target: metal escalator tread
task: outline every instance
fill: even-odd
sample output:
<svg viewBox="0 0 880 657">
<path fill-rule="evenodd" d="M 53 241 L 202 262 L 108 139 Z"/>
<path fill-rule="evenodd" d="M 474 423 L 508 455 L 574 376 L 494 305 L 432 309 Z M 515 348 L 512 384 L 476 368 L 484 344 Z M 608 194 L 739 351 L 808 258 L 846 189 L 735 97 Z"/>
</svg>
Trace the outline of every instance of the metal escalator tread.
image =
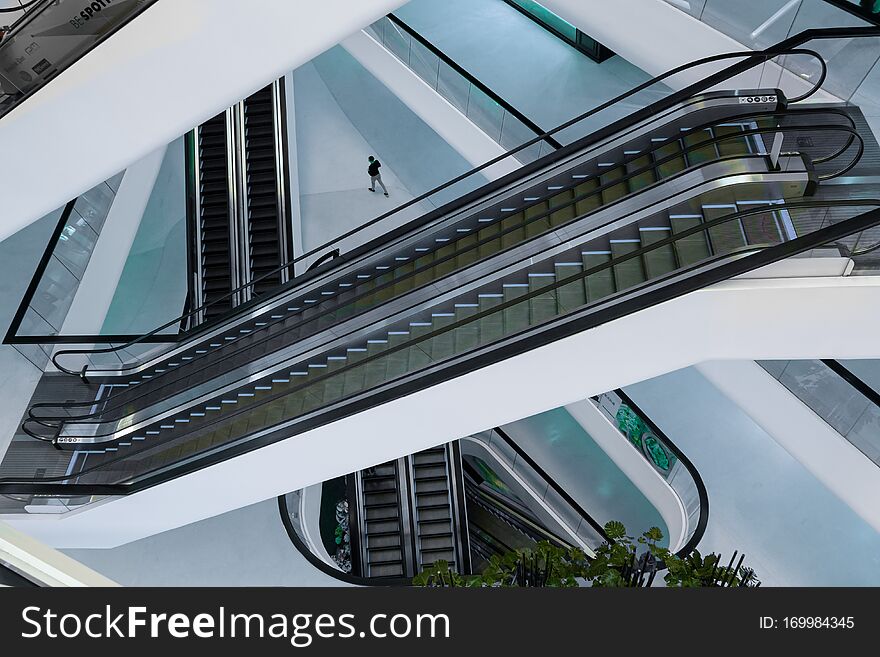
<svg viewBox="0 0 880 657">
<path fill-rule="evenodd" d="M 283 218 L 279 216 L 278 200 L 276 150 L 272 85 L 270 85 L 250 96 L 243 102 L 245 127 L 245 161 L 247 173 L 247 216 L 251 279 L 259 279 L 252 288 L 255 296 L 263 295 L 275 289 L 282 281 L 281 272 L 272 273 L 285 261 L 280 225 Z"/>
<path fill-rule="evenodd" d="M 728 125 L 722 124 L 714 126 L 713 131 L 716 137 L 720 139 L 717 143 L 718 150 L 721 156 L 748 155 L 751 151 L 749 144 L 748 137 L 744 136 L 734 137 L 729 135 L 735 135 L 743 131 L 742 125 L 736 124 Z M 721 139 L 723 136 L 728 138 Z"/>
<path fill-rule="evenodd" d="M 708 231 L 713 253 L 717 255 L 729 253 L 746 245 L 747 241 L 742 224 L 739 219 L 732 219 L 709 228 Z M 736 205 L 704 205 L 702 209 L 705 222 L 709 222 L 724 216 L 733 214 L 737 212 Z"/>
<path fill-rule="evenodd" d="M 763 213 L 748 215 L 739 219 L 749 244 L 757 244 L 772 245 L 781 243 L 783 239 L 781 219 L 778 211 L 772 210 L 773 205 L 770 201 L 761 203 L 749 203 L 737 202 L 738 210 L 754 210 L 760 207 L 766 207 L 768 211 Z"/>
<path fill-rule="evenodd" d="M 643 283 L 646 279 L 643 263 L 641 257 L 632 257 L 618 264 L 613 265 L 615 279 L 618 291 L 622 291 Z M 612 257 L 615 261 L 620 257 L 638 250 L 641 246 L 639 239 L 611 239 L 610 244 Z"/>
<path fill-rule="evenodd" d="M 212 319 L 226 312 L 231 306 L 231 302 L 215 302 L 232 291 L 232 278 L 230 268 L 230 241 L 229 224 L 230 218 L 227 152 L 226 113 L 222 112 L 204 123 L 198 128 L 199 188 L 201 214 L 199 221 L 201 248 L 202 286 L 199 305 L 212 304 L 205 311 L 205 319 Z"/>
<path fill-rule="evenodd" d="M 413 511 L 417 531 L 418 567 L 422 569 L 441 559 L 449 562 L 451 567 L 455 568 L 455 537 L 453 531 L 453 514 L 450 498 L 450 486 L 446 446 L 422 451 L 409 458 L 412 471 L 413 499 L 415 507 Z"/>
<path fill-rule="evenodd" d="M 530 325 L 534 325 L 548 320 L 554 317 L 558 314 L 558 309 L 556 293 L 556 289 L 551 289 L 544 293 L 531 297 L 528 303 L 530 319 Z M 549 273 L 539 273 L 528 273 L 528 292 L 533 293 L 556 282 L 555 272 Z"/>
<path fill-rule="evenodd" d="M 400 577 L 406 574 L 403 558 L 403 536 L 399 511 L 399 498 L 397 461 L 390 461 L 359 472 L 357 476 L 361 478 L 362 495 L 361 506 L 364 534 L 361 538 L 365 555 L 364 575 L 368 577 Z"/>
<path fill-rule="evenodd" d="M 655 165 L 658 176 L 662 179 L 675 175 L 686 169 L 687 165 L 682 151 L 681 144 L 678 139 L 672 139 L 653 149 L 653 158 L 655 162 L 661 162 L 661 160 L 667 160 Z"/>
<path fill-rule="evenodd" d="M 649 249 L 642 256 L 647 279 L 651 280 L 672 272 L 676 269 L 675 251 L 671 243 Z M 660 241 L 667 239 L 671 236 L 671 228 L 667 226 L 640 228 L 640 240 L 643 248 L 647 248 Z"/>
<path fill-rule="evenodd" d="M 585 305 L 587 301 L 585 282 L 581 277 L 570 282 L 561 284 L 556 291 L 556 296 L 559 309 L 563 312 L 567 312 Z M 583 270 L 583 264 L 579 262 L 555 262 L 555 280 L 559 282 L 580 275 Z"/>
<path fill-rule="evenodd" d="M 682 266 L 688 266 L 704 260 L 710 256 L 711 252 L 704 232 L 696 232 L 686 237 L 678 239 L 674 242 L 674 248 L 678 259 Z M 690 214 L 670 215 L 670 224 L 674 235 L 685 231 L 700 225 L 703 221 L 702 215 Z"/>
<path fill-rule="evenodd" d="M 654 170 L 650 167 L 651 163 L 651 159 L 649 155 L 642 155 L 634 159 L 627 163 L 626 168 L 628 174 L 644 169 L 641 173 L 637 173 L 629 177 L 628 182 L 630 191 L 635 192 L 656 182 L 656 176 Z"/>
<path fill-rule="evenodd" d="M 588 300 L 591 303 L 615 293 L 616 289 L 614 279 L 614 275 L 611 267 L 606 267 L 596 272 L 588 275 L 585 277 Z M 611 260 L 611 251 L 587 251 L 582 253 L 583 266 L 585 271 L 589 270 L 600 265 L 603 265 Z"/>
<path fill-rule="evenodd" d="M 601 193 L 602 203 L 606 205 L 615 201 L 627 195 L 629 191 L 625 177 L 625 169 L 622 167 L 616 167 L 606 171 L 599 178 L 600 183 L 604 188 Z"/>
<path fill-rule="evenodd" d="M 712 131 L 708 128 L 694 132 L 690 132 L 682 136 L 682 140 L 685 147 L 685 157 L 690 166 L 692 166 L 712 161 L 718 158 L 718 152 L 716 146 L 712 143 L 704 143 L 712 139 Z M 701 146 L 695 147 L 698 144 L 705 144 Z"/>
<path fill-rule="evenodd" d="M 600 193 L 595 190 L 599 187 L 599 182 L 597 178 L 591 178 L 575 186 L 574 190 L 575 198 L 579 199 L 575 203 L 576 214 L 581 217 L 593 211 L 602 206 L 602 199 Z"/>
</svg>

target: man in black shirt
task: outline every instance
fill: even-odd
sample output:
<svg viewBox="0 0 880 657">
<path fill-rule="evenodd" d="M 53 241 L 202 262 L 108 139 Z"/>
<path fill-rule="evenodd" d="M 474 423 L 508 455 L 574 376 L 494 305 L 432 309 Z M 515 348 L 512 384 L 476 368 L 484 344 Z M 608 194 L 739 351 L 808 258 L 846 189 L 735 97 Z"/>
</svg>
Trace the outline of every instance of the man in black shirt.
<svg viewBox="0 0 880 657">
<path fill-rule="evenodd" d="M 375 192 L 375 186 L 377 182 L 382 188 L 386 197 L 390 196 L 382 180 L 379 170 L 381 166 L 380 162 L 372 156 L 368 156 L 368 161 L 369 159 L 368 173 L 370 177 L 370 184 L 369 191 Z"/>
</svg>

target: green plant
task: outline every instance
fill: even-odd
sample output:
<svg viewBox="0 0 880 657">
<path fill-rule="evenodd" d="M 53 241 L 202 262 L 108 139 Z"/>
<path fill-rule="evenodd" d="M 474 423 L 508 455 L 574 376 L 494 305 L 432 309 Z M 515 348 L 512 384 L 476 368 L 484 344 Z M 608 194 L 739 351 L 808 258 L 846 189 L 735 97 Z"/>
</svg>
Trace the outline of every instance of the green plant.
<svg viewBox="0 0 880 657">
<path fill-rule="evenodd" d="M 668 563 L 668 573 L 663 577 L 668 587 L 680 587 L 684 588 L 699 587 L 726 586 L 734 587 L 743 586 L 755 586 L 760 585 L 753 569 L 746 567 L 742 567 L 742 557 L 736 567 L 732 566 L 736 553 L 728 566 L 720 566 L 721 556 L 713 553 L 703 557 L 698 550 L 694 550 L 683 558 L 676 557 Z"/>
<path fill-rule="evenodd" d="M 584 575 L 588 562 L 587 556 L 582 550 L 575 548 L 568 549 L 557 547 L 545 541 L 539 543 L 532 549 L 522 549 L 491 557 L 488 565 L 480 575 L 461 575 L 450 569 L 448 562 L 438 561 L 413 579 L 414 586 L 443 587 L 571 587 L 578 586 L 578 578 Z"/>
<path fill-rule="evenodd" d="M 656 527 L 651 528 L 636 539 L 628 535 L 625 527 L 620 521 L 610 521 L 603 527 L 608 538 L 595 552 L 595 556 L 590 562 L 584 577 L 596 587 L 626 587 L 643 586 L 653 579 L 652 574 L 671 558 L 668 549 L 659 546 L 658 542 L 664 537 L 662 531 Z M 638 553 L 638 544 L 647 548 L 640 556 Z"/>
</svg>

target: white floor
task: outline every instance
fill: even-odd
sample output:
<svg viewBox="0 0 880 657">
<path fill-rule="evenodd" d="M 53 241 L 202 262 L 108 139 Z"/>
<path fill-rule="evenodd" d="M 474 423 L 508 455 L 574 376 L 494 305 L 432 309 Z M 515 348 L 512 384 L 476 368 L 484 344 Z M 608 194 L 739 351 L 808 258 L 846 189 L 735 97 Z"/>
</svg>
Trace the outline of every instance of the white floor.
<svg viewBox="0 0 880 657">
<path fill-rule="evenodd" d="M 65 553 L 124 586 L 345 586 L 348 585 L 319 571 L 300 554 L 291 542 L 282 523 L 277 502 L 273 499 L 108 550 L 68 549 Z"/>
<path fill-rule="evenodd" d="M 617 55 L 598 64 L 501 0 L 413 0 L 394 12 L 452 59 L 545 130 L 551 129 L 648 80 L 650 76 Z M 669 90 L 663 84 L 636 95 L 619 105 L 604 111 L 562 133 L 566 141 L 582 136 L 659 98 Z"/>
<path fill-rule="evenodd" d="M 709 524 L 699 548 L 702 553 L 716 551 L 728 558 L 735 549 L 745 553 L 747 563 L 754 567 L 765 586 L 880 586 L 880 536 L 739 409 L 692 367 L 625 388 L 627 392 L 691 460 L 705 481 L 710 500 Z"/>
<path fill-rule="evenodd" d="M 473 167 L 341 47 L 335 47 L 294 71 L 294 94 L 303 250 L 308 251 L 331 240 L 469 170 Z M 365 232 L 363 241 L 432 209 L 449 198 L 448 194 L 439 194 L 431 200 L 412 206 Z M 368 155 L 376 156 L 382 164 L 381 175 L 391 197 L 369 192 Z M 457 188 L 457 196 L 467 191 Z"/>
</svg>

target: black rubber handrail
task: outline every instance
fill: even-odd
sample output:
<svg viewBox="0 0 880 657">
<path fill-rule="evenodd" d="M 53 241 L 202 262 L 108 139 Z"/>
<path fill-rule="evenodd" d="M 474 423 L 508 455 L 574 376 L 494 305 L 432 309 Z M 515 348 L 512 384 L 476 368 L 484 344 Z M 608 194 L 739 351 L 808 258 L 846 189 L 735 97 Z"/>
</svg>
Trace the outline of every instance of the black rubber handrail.
<svg viewBox="0 0 880 657">
<path fill-rule="evenodd" d="M 681 549 L 676 552 L 677 556 L 684 557 L 695 549 L 704 535 L 709 516 L 709 502 L 708 493 L 704 482 L 695 466 L 690 460 L 677 446 L 625 392 L 620 389 L 613 391 L 647 424 L 650 429 L 676 457 L 684 466 L 692 477 L 697 487 L 700 509 L 697 525 L 693 534 Z"/>
<path fill-rule="evenodd" d="M 526 294 L 482 312 L 443 327 L 418 338 L 345 366 L 293 388 L 265 398 L 261 403 L 266 403 L 280 396 L 286 396 L 302 388 L 336 375 L 352 367 L 356 367 L 435 336 L 522 302 L 546 292 L 572 283 L 634 258 L 639 258 L 649 251 L 669 245 L 697 233 L 706 233 L 716 226 L 750 216 L 804 207 L 868 207 L 875 204 L 872 200 L 845 200 L 838 201 L 796 201 L 739 211 L 713 219 L 594 267 L 590 269 Z M 91 416 L 78 416 L 74 418 L 67 416 L 30 416 L 34 408 L 67 408 L 68 406 L 47 402 L 33 405 L 29 411 L 29 417 L 22 425 L 22 430 L 29 436 L 58 445 L 61 429 L 66 425 L 112 423 L 118 420 L 110 420 L 90 422 Z M 32 432 L 27 425 L 32 422 L 56 430 L 52 436 L 41 436 Z M 249 412 L 253 407 L 244 407 L 224 415 L 225 419 L 243 412 Z M 748 252 L 767 247 L 766 245 L 747 245 L 741 249 Z M 97 402 L 74 402 L 68 407 L 93 406 Z M 71 449 L 80 450 L 94 449 L 94 445 L 76 444 Z M 664 277 L 647 280 L 642 285 L 655 284 L 662 281 Z M 667 275 L 675 277 L 688 270 L 677 270 Z M 47 422 L 51 420 L 63 420 L 61 424 L 55 425 Z M 730 257 L 731 252 L 716 256 L 722 259 Z M 114 434 L 95 434 L 95 436 L 109 436 Z M 698 262 L 695 267 L 705 266 Z M 110 441 L 99 443 L 105 445 Z"/>
<path fill-rule="evenodd" d="M 163 466 L 151 472 L 129 473 L 127 483 L 105 484 L 64 483 L 127 459 L 132 453 L 125 454 L 74 474 L 39 478 L 15 476 L 0 478 L 0 493 L 21 493 L 68 497 L 78 495 L 122 495 L 134 493 L 288 438 L 292 431 L 302 432 L 374 407 L 387 401 L 416 392 L 507 358 L 511 358 L 534 348 L 609 322 L 710 285 L 836 241 L 880 225 L 880 199 L 854 200 L 847 199 L 799 205 L 816 209 L 827 207 L 870 207 L 874 209 L 817 230 L 805 236 L 755 252 L 747 257 L 735 258 L 709 269 L 697 266 L 668 284 L 628 298 L 618 303 L 603 304 L 575 318 L 568 318 L 525 329 L 512 340 L 488 350 L 482 349 L 466 358 L 461 358 L 439 370 L 401 381 L 395 385 L 351 401 L 330 411 L 318 412 L 279 431 L 269 431 L 257 437 L 205 453 L 200 458 Z M 157 447 L 153 445 L 134 453 Z"/>
<path fill-rule="evenodd" d="M 566 202 L 534 215 L 522 222 L 504 229 L 498 234 L 469 245 L 466 250 L 472 251 L 481 244 L 540 220 L 562 209 L 572 206 L 586 198 L 595 196 L 604 190 L 621 184 L 666 163 L 671 162 L 693 151 L 709 146 L 717 145 L 722 142 L 765 133 L 815 131 L 826 129 L 848 133 L 849 137 L 843 147 L 827 155 L 813 159 L 814 164 L 827 162 L 845 152 L 856 139 L 860 144 L 851 161 L 842 168 L 832 173 L 819 176 L 820 181 L 844 174 L 857 164 L 864 150 L 863 138 L 852 128 L 830 124 L 805 124 L 793 126 L 751 129 L 719 137 L 714 137 L 688 146 L 679 151 L 627 172 L 623 177 L 610 181 Z M 741 115 L 735 118 L 744 120 L 756 117 L 785 116 L 791 113 L 817 113 L 838 115 L 853 123 L 852 118 L 844 112 L 834 109 L 809 108 L 785 112 L 769 112 Z M 461 250 L 457 250 L 440 259 L 409 272 L 405 278 L 409 278 L 460 255 Z M 398 284 L 400 279 L 396 279 L 375 287 L 347 301 L 347 306 L 363 297 Z M 311 323 L 330 312 L 335 312 L 332 308 L 289 327 L 294 328 Z M 683 137 L 697 133 L 724 120 L 720 119 L 694 128 L 682 134 Z M 643 152 L 620 163 L 620 167 L 645 156 Z M 671 177 L 658 181 L 639 190 L 641 192 L 668 181 Z M 260 330 L 265 332 L 284 318 L 268 322 Z M 338 256 L 338 249 L 324 256 L 322 260 Z M 58 406 L 49 402 L 35 406 L 45 408 Z M 93 402 L 82 402 L 67 407 L 88 406 Z M 741 156 L 719 156 L 718 161 L 728 158 L 735 158 Z M 601 209 L 609 207 L 614 203 L 603 205 Z M 208 358 L 210 354 L 203 354 L 200 358 Z M 269 335 L 260 342 L 271 339 Z M 170 371 L 160 376 L 171 375 Z M 233 351 L 227 358 L 239 351 Z M 686 172 L 688 168 L 676 175 Z M 664 147 L 659 145 L 656 150 Z M 86 374 L 81 372 L 83 379 Z"/>
<path fill-rule="evenodd" d="M 849 138 L 844 146 L 828 156 L 814 159 L 814 163 L 826 162 L 846 151 L 856 138 L 859 142 L 859 148 L 851 163 L 834 174 L 849 170 L 859 159 L 863 150 L 863 142 L 861 136 L 855 131 L 845 126 L 809 124 L 804 125 L 755 129 L 747 130 L 718 137 L 714 137 L 692 145 L 643 167 L 629 172 L 621 178 L 611 181 L 592 190 L 587 194 L 576 197 L 559 206 L 555 206 L 526 220 L 467 246 L 466 251 L 473 251 L 485 243 L 497 240 L 505 234 L 518 230 L 531 223 L 538 221 L 560 210 L 574 205 L 585 198 L 594 196 L 606 188 L 613 187 L 669 161 L 677 159 L 691 151 L 696 150 L 728 140 L 735 140 L 747 136 L 766 132 L 805 131 L 815 132 L 826 127 L 849 134 Z M 68 403 L 43 402 L 32 405 L 28 412 L 29 420 L 48 428 L 58 428 L 53 422 L 75 423 L 104 416 L 111 411 L 126 407 L 137 401 L 138 397 L 123 400 L 120 406 L 107 406 L 84 415 L 36 415 L 34 411 L 38 409 L 59 408 L 70 410 L 76 408 L 91 408 L 100 403 L 94 400 Z M 288 330 L 294 330 L 319 321 L 329 314 L 337 311 L 339 307 L 330 307 L 315 315 L 302 320 L 290 326 Z M 361 298 L 379 292 L 383 289 L 399 284 L 401 279 L 394 279 L 346 301 L 346 305 L 354 304 Z M 457 250 L 438 260 L 408 273 L 408 277 L 415 276 L 425 270 L 429 269 L 459 256 L 461 252 Z M 851 117 L 839 110 L 816 109 L 798 110 L 797 113 L 828 113 L 841 116 L 852 122 Z M 770 116 L 787 115 L 783 112 L 765 112 L 736 117 L 745 119 Z M 636 192 L 640 193 L 656 185 L 664 184 L 689 170 L 685 169 L 675 175 L 661 180 Z M 211 364 L 216 365 L 237 356 L 242 350 L 235 350 Z M 718 120 L 692 129 L 683 135 L 694 134 L 725 119 Z M 272 339 L 274 335 L 268 335 L 258 342 L 248 345 L 248 349 Z M 718 161 L 743 157 L 733 156 L 719 157 Z M 600 206 L 596 211 L 608 209 L 614 203 Z M 283 321 L 283 318 L 269 323 L 263 329 Z M 644 153 L 640 153 L 630 160 L 644 157 Z M 158 376 L 169 376 L 174 369 Z M 141 396 L 155 394 L 155 389 Z M 164 385 L 169 386 L 174 384 L 176 380 Z M 625 197 L 614 202 L 621 202 Z M 363 313 L 371 311 L 367 308 Z M 626 166 L 625 162 L 619 166 Z M 332 253 L 324 257 L 331 257 Z"/>
<path fill-rule="evenodd" d="M 387 19 L 395 25 L 403 30 L 447 65 L 489 97 L 506 111 L 526 126 L 530 130 L 537 135 L 543 135 L 548 133 L 527 117 L 472 74 L 452 59 L 402 19 L 392 13 L 387 15 Z M 562 144 L 551 136 L 544 140 L 555 149 L 561 148 Z"/>
<path fill-rule="evenodd" d="M 800 96 L 790 99 L 791 103 L 799 102 L 816 92 L 827 77 L 827 68 L 821 56 L 813 50 L 795 48 L 796 44 L 816 39 L 880 35 L 880 30 L 859 28 L 831 28 L 822 30 L 808 30 L 762 52 L 749 51 L 719 54 L 682 65 L 643 83 L 624 93 L 489 161 L 436 187 L 429 191 L 305 253 L 222 296 L 119 346 L 97 349 L 62 350 L 53 354 L 52 361 L 59 371 L 79 377 L 83 372 L 66 369 L 57 363 L 58 356 L 73 354 L 81 355 L 118 352 L 156 336 L 166 329 L 179 324 L 214 304 L 227 301 L 240 292 L 269 277 L 289 269 L 302 260 L 311 257 L 409 207 L 424 200 L 517 153 L 659 82 L 689 69 L 710 63 L 732 59 L 743 59 L 737 63 L 607 126 L 520 169 L 424 216 L 416 222 L 428 223 L 439 213 L 468 202 L 475 193 L 485 195 L 489 190 L 507 183 L 514 174 L 524 175 L 566 157 L 573 147 L 581 148 L 638 123 L 645 118 L 679 103 L 734 76 L 781 55 L 806 55 L 815 58 L 821 69 L 820 77 L 809 90 Z M 279 289 L 278 293 L 285 292 L 300 280 L 308 278 L 305 274 L 294 278 L 285 286 Z M 222 317 L 214 323 L 202 325 L 200 332 L 210 328 L 223 321 L 229 321 L 232 317 Z M 253 303 L 237 306 L 233 317 L 253 307 Z M 343 262 L 350 258 L 341 256 L 335 260 Z"/>
</svg>

